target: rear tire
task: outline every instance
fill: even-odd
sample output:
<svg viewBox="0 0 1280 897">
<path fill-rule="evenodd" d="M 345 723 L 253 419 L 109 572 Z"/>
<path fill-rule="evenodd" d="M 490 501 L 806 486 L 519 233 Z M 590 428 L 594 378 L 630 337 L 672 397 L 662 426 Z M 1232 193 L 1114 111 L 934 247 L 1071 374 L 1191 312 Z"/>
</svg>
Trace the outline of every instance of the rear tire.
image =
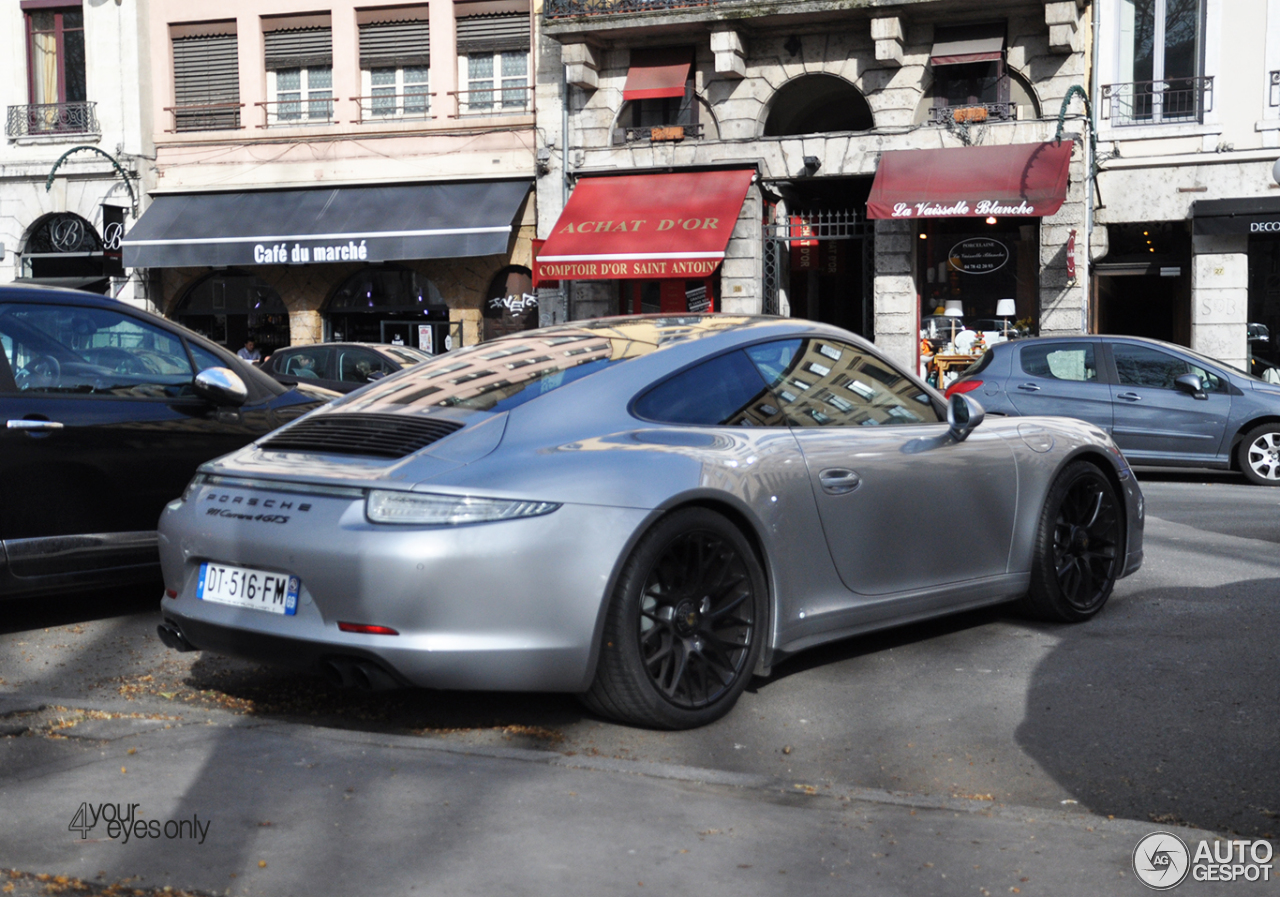
<svg viewBox="0 0 1280 897">
<path fill-rule="evenodd" d="M 765 576 L 748 540 L 727 518 L 704 508 L 687 508 L 661 519 L 640 541 L 625 564 L 608 608 L 595 680 L 581 699 L 596 714 L 636 725 L 662 729 L 684 729 L 705 725 L 727 714 L 747 685 L 761 653 L 767 612 Z"/>
<path fill-rule="evenodd" d="M 1241 471 L 1251 483 L 1264 486 L 1280 486 L 1280 424 L 1267 423 L 1253 429 L 1242 439 L 1238 447 L 1238 461 Z"/>
<path fill-rule="evenodd" d="M 1124 528 L 1122 509 L 1113 486 L 1100 469 L 1087 461 L 1076 461 L 1066 467 L 1050 489 L 1042 511 L 1034 551 L 1030 590 L 1022 601 L 1022 609 L 1035 618 L 1060 622 L 1082 622 L 1096 615 L 1106 603 L 1123 568 Z"/>
</svg>

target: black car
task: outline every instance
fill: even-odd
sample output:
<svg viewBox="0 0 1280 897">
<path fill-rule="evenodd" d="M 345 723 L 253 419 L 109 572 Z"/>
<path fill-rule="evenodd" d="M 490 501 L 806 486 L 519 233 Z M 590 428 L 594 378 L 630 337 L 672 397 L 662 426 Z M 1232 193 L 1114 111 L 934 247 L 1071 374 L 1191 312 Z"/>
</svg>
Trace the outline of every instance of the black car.
<svg viewBox="0 0 1280 897">
<path fill-rule="evenodd" d="M 343 393 L 349 393 L 368 383 L 432 358 L 428 353 L 408 346 L 380 344 L 339 342 L 287 347 L 278 351 L 262 362 L 261 368 L 281 383 L 292 385 L 302 382 L 317 385 Z"/>
<path fill-rule="evenodd" d="M 148 581 L 158 578 L 156 523 L 165 504 L 179 496 L 201 463 L 241 447 L 262 434 L 336 397 L 329 390 L 285 387 L 222 348 L 169 321 L 101 296 L 67 290 L 11 285 L 0 287 L 0 406 L 5 424 L 0 431 L 0 598 Z"/>
</svg>

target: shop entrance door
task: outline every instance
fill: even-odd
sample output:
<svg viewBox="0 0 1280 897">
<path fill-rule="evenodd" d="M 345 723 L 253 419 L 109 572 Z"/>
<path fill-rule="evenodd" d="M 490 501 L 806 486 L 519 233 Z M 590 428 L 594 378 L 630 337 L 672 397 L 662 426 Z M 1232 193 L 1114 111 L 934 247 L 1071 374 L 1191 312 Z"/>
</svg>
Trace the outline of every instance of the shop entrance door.
<svg viewBox="0 0 1280 897">
<path fill-rule="evenodd" d="M 1100 264 L 1097 279 L 1097 302 L 1096 333 L 1144 337 L 1185 345 L 1190 345 L 1190 280 L 1183 266 L 1167 266 L 1163 274 L 1156 272 L 1131 273 L 1122 269 L 1109 271 Z"/>
<path fill-rule="evenodd" d="M 856 211 L 836 211 L 798 212 L 778 217 L 764 228 L 764 310 L 766 314 L 781 314 L 833 324 L 870 339 L 874 339 L 874 247 L 873 242 L 874 224 L 858 218 Z"/>
<path fill-rule="evenodd" d="M 712 277 L 701 280 L 685 280 L 681 279 L 624 281 L 624 314 L 627 309 L 634 314 L 680 314 L 718 311 L 715 294 L 715 285 Z"/>
</svg>

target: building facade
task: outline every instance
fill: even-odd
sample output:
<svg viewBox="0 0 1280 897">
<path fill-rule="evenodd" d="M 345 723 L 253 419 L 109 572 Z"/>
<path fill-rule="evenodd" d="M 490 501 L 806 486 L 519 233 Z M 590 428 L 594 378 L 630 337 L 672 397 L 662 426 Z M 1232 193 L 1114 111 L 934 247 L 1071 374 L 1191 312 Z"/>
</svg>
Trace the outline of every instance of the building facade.
<svg viewBox="0 0 1280 897">
<path fill-rule="evenodd" d="M 1280 146 L 1280 0 L 1097 0 L 1098 43 L 1095 104 L 1098 113 L 1099 195 L 1093 238 L 1095 300 L 1091 325 L 1096 331 L 1151 336 L 1179 342 L 1243 369 L 1254 358 L 1280 364 L 1280 192 L 1273 171 Z M 1248 322 L 1268 325 L 1270 336 L 1249 340 Z"/>
<path fill-rule="evenodd" d="M 127 277 L 120 258 L 120 236 L 141 212 L 150 175 L 149 113 L 136 101 L 148 79 L 145 24 L 136 5 L 80 3 L 76 0 L 19 0 L 4 5 L 0 30 L 8 63 L 0 71 L 0 88 L 6 113 L 5 141 L 0 149 L 0 279 L 70 286 L 115 296 L 147 308 L 151 305 L 149 285 L 143 277 Z"/>
<path fill-rule="evenodd" d="M 1088 84 L 1090 35 L 1088 11 L 1075 1 L 966 3 L 926 0 L 854 5 L 818 0 L 762 6 L 749 0 L 630 2 L 626 0 L 544 0 L 537 86 L 539 148 L 537 281 L 545 321 L 644 311 L 715 310 L 788 314 L 836 323 L 867 336 L 898 359 L 914 367 L 922 318 L 951 307 L 974 319 L 995 318 L 1001 300 L 1014 300 L 1017 321 L 1042 334 L 1082 332 L 1089 323 L 1084 288 L 1088 260 L 1073 247 L 1085 245 L 1090 161 L 1084 110 Z"/>
<path fill-rule="evenodd" d="M 168 315 L 235 350 L 250 338 L 266 353 L 279 346 L 328 339 L 401 343 L 436 351 L 537 324 L 536 304 L 530 284 L 534 155 L 531 71 L 532 21 L 527 0 L 479 0 L 396 6 L 282 0 L 195 5 L 181 0 L 151 0 L 148 28 L 153 70 L 147 106 L 155 149 L 155 182 L 147 215 L 124 236 L 124 262 L 151 271 Z"/>
</svg>

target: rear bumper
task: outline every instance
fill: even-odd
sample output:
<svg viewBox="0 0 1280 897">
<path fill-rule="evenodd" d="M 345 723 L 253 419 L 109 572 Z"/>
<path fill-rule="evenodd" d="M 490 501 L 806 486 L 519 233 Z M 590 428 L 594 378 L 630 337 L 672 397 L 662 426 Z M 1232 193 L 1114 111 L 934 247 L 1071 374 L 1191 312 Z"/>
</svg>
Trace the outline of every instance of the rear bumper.
<svg viewBox="0 0 1280 897">
<path fill-rule="evenodd" d="M 211 514 L 208 493 L 227 494 L 227 487 L 199 487 L 186 502 L 172 503 L 160 522 L 160 548 L 166 584 L 179 597 L 162 601 L 162 613 L 196 648 L 319 672 L 333 658 L 371 659 L 402 683 L 435 688 L 528 691 L 584 691 L 593 675 L 596 637 L 617 564 L 649 513 L 642 510 L 568 504 L 545 516 L 468 526 L 422 528 L 368 524 L 361 499 L 304 497 L 311 508 L 283 524 Z M 302 581 L 295 615 L 287 616 L 197 599 L 200 564 L 209 561 L 296 575 Z M 338 622 L 389 626 L 397 635 L 342 632 Z"/>
</svg>

